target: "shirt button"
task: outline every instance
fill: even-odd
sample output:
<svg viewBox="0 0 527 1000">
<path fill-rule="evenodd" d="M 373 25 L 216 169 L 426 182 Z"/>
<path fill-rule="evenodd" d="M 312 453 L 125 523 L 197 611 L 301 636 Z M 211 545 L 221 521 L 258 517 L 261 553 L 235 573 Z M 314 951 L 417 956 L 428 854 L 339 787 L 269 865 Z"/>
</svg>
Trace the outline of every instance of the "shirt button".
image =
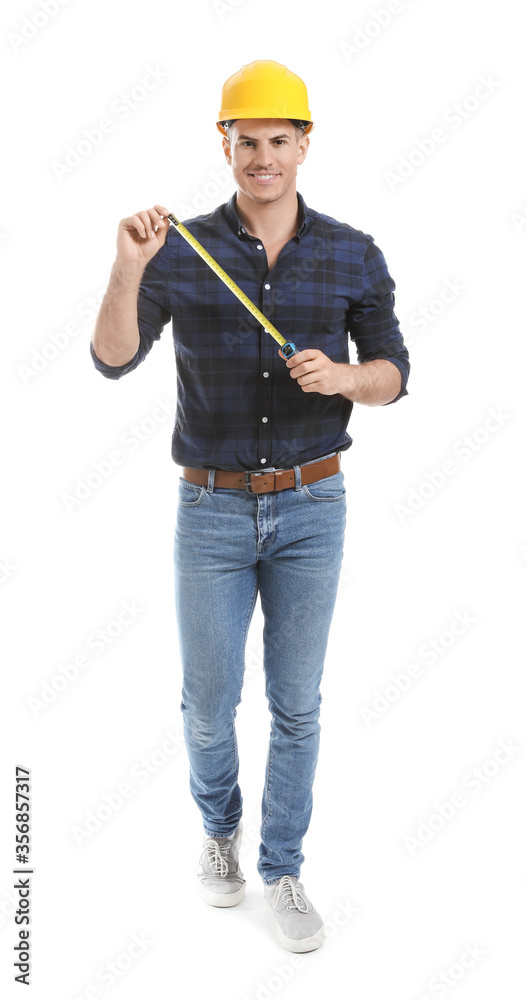
<svg viewBox="0 0 527 1000">
<path fill-rule="evenodd" d="M 267 460 L 264 458 L 263 457 L 260 461 L 261 464 L 265 464 Z"/>
<path fill-rule="evenodd" d="M 257 249 L 262 250 L 263 248 L 264 247 L 260 244 L 258 244 L 257 247 Z"/>
<path fill-rule="evenodd" d="M 269 376 L 269 372 L 266 371 L 262 373 L 264 378 L 270 377 Z"/>
<path fill-rule="evenodd" d="M 264 288 L 268 290 L 269 290 L 271 286 L 268 283 L 264 285 Z"/>
<path fill-rule="evenodd" d="M 264 423 L 268 422 L 268 418 L 265 416 L 263 417 L 262 418 L 262 422 L 264 422 Z"/>
</svg>

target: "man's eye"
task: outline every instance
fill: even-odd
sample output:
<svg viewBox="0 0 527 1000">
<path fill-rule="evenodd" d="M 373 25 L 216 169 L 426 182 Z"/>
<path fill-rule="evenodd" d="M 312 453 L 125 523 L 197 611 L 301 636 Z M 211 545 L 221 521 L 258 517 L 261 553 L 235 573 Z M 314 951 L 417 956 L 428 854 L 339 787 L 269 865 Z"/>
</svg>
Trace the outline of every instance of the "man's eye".
<svg viewBox="0 0 527 1000">
<path fill-rule="evenodd" d="M 242 145 L 246 145 L 248 144 L 252 145 L 254 144 L 253 141 L 247 140 L 242 142 Z M 279 139 L 273 141 L 276 142 L 283 144 L 285 140 Z"/>
</svg>

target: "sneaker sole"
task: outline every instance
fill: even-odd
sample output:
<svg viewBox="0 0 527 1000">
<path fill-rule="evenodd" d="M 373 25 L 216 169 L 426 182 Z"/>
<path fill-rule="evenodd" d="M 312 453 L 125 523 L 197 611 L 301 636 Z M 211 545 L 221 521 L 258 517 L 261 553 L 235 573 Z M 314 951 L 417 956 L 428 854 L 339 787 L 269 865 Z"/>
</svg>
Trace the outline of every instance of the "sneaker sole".
<svg viewBox="0 0 527 1000">
<path fill-rule="evenodd" d="M 245 881 L 240 888 L 236 892 L 228 893 L 215 892 L 209 889 L 200 883 L 200 892 L 203 899 L 210 905 L 221 907 L 230 907 L 238 904 L 244 897 L 246 886 Z"/>
<path fill-rule="evenodd" d="M 316 934 L 304 939 L 294 939 L 287 937 L 278 924 L 274 910 L 267 899 L 266 904 L 271 915 L 275 926 L 278 940 L 287 950 L 296 953 L 302 953 L 314 950 L 321 946 L 325 937 L 325 929 L 323 925 Z"/>
</svg>

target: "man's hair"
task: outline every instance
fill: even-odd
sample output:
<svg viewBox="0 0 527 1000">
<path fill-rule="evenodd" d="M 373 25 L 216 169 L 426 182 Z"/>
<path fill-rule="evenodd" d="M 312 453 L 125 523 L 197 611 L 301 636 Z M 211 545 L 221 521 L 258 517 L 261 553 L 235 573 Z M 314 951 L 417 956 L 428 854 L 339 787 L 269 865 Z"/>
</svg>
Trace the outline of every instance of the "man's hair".
<svg viewBox="0 0 527 1000">
<path fill-rule="evenodd" d="M 307 121 L 299 120 L 288 119 L 293 125 L 295 129 L 295 133 L 297 142 L 299 142 L 304 135 L 305 131 L 305 127 L 309 124 Z M 228 134 L 230 126 L 232 126 L 237 119 L 232 119 L 228 120 L 224 120 L 221 124 L 226 128 Z M 230 138 L 229 134 L 228 136 L 229 140 Z"/>
</svg>

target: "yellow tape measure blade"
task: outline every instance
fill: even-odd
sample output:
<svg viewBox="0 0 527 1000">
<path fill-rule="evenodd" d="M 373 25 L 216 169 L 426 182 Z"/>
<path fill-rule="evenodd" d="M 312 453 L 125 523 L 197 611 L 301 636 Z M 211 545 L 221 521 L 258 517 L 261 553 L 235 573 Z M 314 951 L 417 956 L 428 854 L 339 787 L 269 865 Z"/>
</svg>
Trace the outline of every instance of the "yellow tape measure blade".
<svg viewBox="0 0 527 1000">
<path fill-rule="evenodd" d="M 173 214 L 169 213 L 167 217 L 177 230 L 196 251 L 245 306 L 271 336 L 283 347 L 289 343 L 240 288 L 190 232 Z"/>
</svg>

